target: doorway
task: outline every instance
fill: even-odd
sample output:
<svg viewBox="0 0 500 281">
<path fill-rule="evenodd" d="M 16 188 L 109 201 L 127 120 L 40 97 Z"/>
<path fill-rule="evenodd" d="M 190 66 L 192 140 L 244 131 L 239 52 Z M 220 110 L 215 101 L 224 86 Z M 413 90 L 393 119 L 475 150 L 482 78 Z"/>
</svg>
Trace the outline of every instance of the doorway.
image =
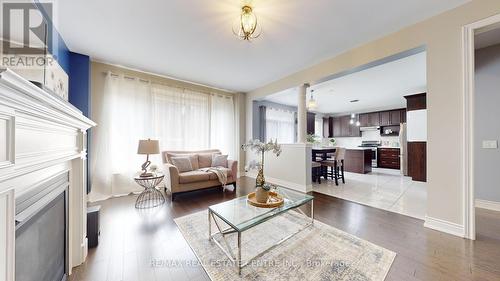
<svg viewBox="0 0 500 281">
<path fill-rule="evenodd" d="M 465 118 L 464 143 L 464 190 L 463 194 L 464 202 L 464 210 L 463 215 L 465 231 L 465 237 L 474 240 L 479 233 L 486 235 L 491 232 L 480 223 L 483 217 L 496 217 L 500 220 L 500 191 L 496 186 L 499 179 L 497 171 L 493 171 L 500 159 L 500 152 L 498 148 L 498 141 L 500 137 L 500 127 L 494 122 L 500 118 L 497 108 L 491 106 L 500 102 L 499 86 L 497 77 L 500 77 L 500 14 L 463 27 L 464 29 L 464 114 Z"/>
</svg>

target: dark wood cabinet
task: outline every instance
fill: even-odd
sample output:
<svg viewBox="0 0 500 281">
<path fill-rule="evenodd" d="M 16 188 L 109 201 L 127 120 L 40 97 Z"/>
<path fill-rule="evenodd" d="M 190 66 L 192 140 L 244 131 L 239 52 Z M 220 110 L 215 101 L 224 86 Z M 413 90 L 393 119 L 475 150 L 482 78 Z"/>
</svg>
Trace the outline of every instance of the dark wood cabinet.
<svg viewBox="0 0 500 281">
<path fill-rule="evenodd" d="M 400 112 L 400 123 L 406 123 L 406 109 L 401 109 Z"/>
<path fill-rule="evenodd" d="M 359 114 L 359 116 L 360 126 L 363 127 L 370 126 L 368 125 L 369 123 L 369 114 L 365 113 L 363 114 Z"/>
<path fill-rule="evenodd" d="M 391 113 L 393 112 L 389 111 L 383 111 L 385 112 L 380 112 L 380 126 L 387 126 L 392 124 L 391 121 L 391 117 L 392 117 Z"/>
<path fill-rule="evenodd" d="M 310 112 L 307 112 L 307 134 L 314 134 L 315 132 L 315 114 Z"/>
<path fill-rule="evenodd" d="M 379 126 L 380 124 L 380 112 L 373 112 L 368 114 L 369 117 L 368 124 L 369 122 L 368 126 Z"/>
<path fill-rule="evenodd" d="M 378 160 L 377 161 L 377 165 L 379 168 L 400 169 L 400 149 L 398 148 L 378 148 L 377 155 Z"/>
<path fill-rule="evenodd" d="M 421 181 L 426 182 L 426 142 L 407 142 L 408 158 L 408 176 L 412 177 L 413 180 L 417 181 Z"/>
<path fill-rule="evenodd" d="M 341 130 L 341 135 L 342 137 L 346 137 L 351 135 L 351 131 L 350 126 L 351 128 L 350 120 L 350 116 L 342 116 L 341 118 L 340 116 Z"/>
<path fill-rule="evenodd" d="M 355 125 L 350 125 L 350 136 L 353 137 L 360 137 L 361 135 L 360 127 L 359 127 Z"/>
<path fill-rule="evenodd" d="M 344 163 L 345 167 L 345 171 L 355 173 L 359 173 L 364 174 L 372 172 L 371 158 L 372 152 L 370 149 L 347 149 L 346 151 Z"/>
<path fill-rule="evenodd" d="M 324 117 L 323 120 L 323 136 L 324 138 L 328 138 L 332 137 L 332 132 L 330 128 L 331 128 L 330 123 L 330 119 L 332 118 Z"/>
<path fill-rule="evenodd" d="M 413 95 L 408 96 L 404 96 L 407 101 L 407 109 L 408 111 L 417 110 L 426 109 L 426 93 L 422 93 Z"/>
<path fill-rule="evenodd" d="M 333 137 L 342 137 L 342 130 L 341 121 L 340 117 L 334 117 L 332 121 L 333 133 Z"/>
<path fill-rule="evenodd" d="M 390 116 L 390 120 L 389 125 L 399 125 L 401 122 L 401 110 L 393 110 L 388 112 Z"/>
</svg>

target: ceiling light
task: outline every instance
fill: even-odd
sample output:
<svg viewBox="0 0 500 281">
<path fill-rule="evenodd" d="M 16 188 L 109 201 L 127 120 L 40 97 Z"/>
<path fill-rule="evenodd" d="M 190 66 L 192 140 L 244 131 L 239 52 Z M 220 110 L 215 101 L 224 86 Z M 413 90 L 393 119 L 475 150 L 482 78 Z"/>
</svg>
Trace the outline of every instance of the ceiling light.
<svg viewBox="0 0 500 281">
<path fill-rule="evenodd" d="M 356 126 L 359 127 L 360 125 L 360 121 L 358 121 L 360 120 L 356 121 Z"/>
<path fill-rule="evenodd" d="M 350 119 L 350 124 L 353 125 L 354 123 L 354 119 Z"/>
<path fill-rule="evenodd" d="M 261 29 L 256 16 L 253 12 L 252 7 L 246 5 L 242 7 L 240 16 L 238 20 L 233 27 L 233 33 L 237 36 L 242 40 L 250 41 L 252 39 L 259 37 L 261 33 Z"/>
<path fill-rule="evenodd" d="M 351 115 L 351 119 L 354 119 L 356 116 L 353 112 Z"/>
<path fill-rule="evenodd" d="M 314 90 L 311 90 L 311 97 L 308 102 L 308 106 L 306 106 L 310 109 L 314 109 L 317 108 L 317 103 L 315 99 L 314 98 L 313 94 Z"/>
</svg>

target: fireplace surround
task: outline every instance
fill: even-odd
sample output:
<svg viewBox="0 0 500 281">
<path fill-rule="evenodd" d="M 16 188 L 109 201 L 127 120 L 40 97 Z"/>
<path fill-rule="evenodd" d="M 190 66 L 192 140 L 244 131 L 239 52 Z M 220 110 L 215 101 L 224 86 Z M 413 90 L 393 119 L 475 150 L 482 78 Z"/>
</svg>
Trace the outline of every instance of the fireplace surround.
<svg viewBox="0 0 500 281">
<path fill-rule="evenodd" d="M 86 180 L 87 130 L 96 124 L 67 102 L 33 85 L 28 81 L 10 70 L 0 68 L 0 195 L 0 224 L 5 226 L 0 229 L 0 280 L 33 280 L 33 275 L 40 280 L 62 280 L 71 274 L 72 268 L 84 262 L 87 254 L 86 221 Z M 27 261 L 25 257 L 35 256 L 39 250 L 53 257 L 39 261 Z"/>
</svg>

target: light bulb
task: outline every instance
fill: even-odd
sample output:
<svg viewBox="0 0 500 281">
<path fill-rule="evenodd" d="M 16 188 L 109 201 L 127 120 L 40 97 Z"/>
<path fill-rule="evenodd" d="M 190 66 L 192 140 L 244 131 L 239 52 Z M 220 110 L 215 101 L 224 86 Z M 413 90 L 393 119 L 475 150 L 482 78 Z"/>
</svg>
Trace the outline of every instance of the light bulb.
<svg viewBox="0 0 500 281">
<path fill-rule="evenodd" d="M 354 119 L 350 119 L 350 123 L 351 125 L 354 124 Z"/>
<path fill-rule="evenodd" d="M 360 126 L 360 121 L 356 121 L 356 126 L 360 127 L 358 126 Z"/>
</svg>

